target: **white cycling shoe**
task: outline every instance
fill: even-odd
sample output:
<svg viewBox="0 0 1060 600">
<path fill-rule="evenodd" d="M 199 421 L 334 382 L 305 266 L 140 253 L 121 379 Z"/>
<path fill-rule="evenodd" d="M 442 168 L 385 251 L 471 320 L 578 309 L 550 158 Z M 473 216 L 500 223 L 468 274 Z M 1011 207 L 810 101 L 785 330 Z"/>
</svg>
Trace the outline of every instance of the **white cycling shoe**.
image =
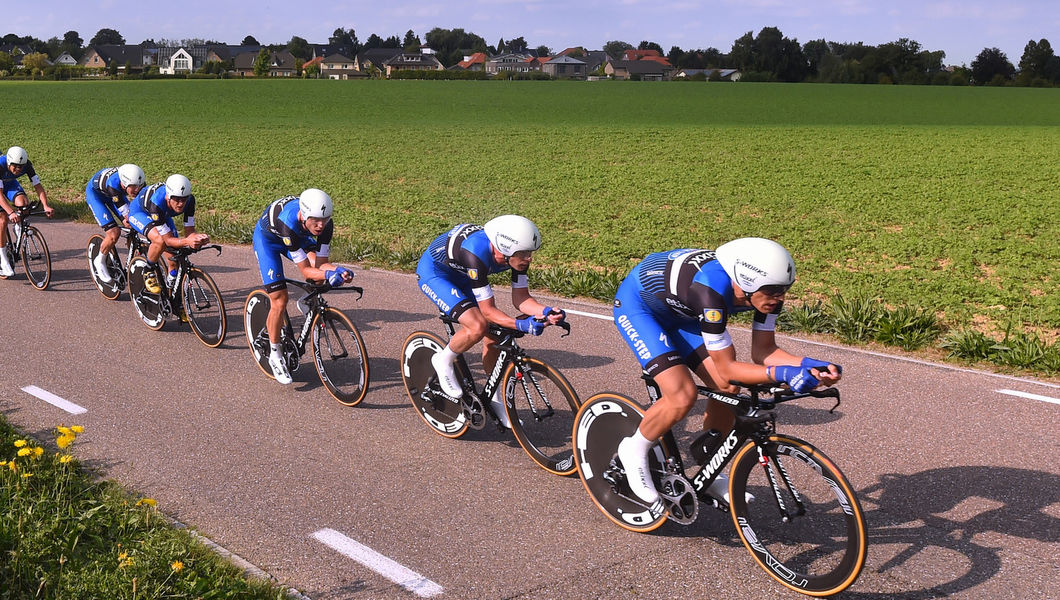
<svg viewBox="0 0 1060 600">
<path fill-rule="evenodd" d="M 93 260 L 94 271 L 97 277 L 104 283 L 111 283 L 113 280 L 106 262 L 106 255 L 100 253 Z"/>
<path fill-rule="evenodd" d="M 730 503 L 728 488 L 729 488 L 729 480 L 727 475 L 721 474 L 716 478 L 706 490 L 706 494 L 718 499 L 722 499 L 726 504 Z M 749 492 L 745 492 L 745 501 L 748 503 L 754 502 L 755 496 Z"/>
<path fill-rule="evenodd" d="M 494 411 L 500 421 L 500 423 L 504 428 L 511 429 L 511 423 L 506 411 L 505 404 L 500 395 L 500 391 L 498 388 L 491 400 L 491 403 Z"/>
<path fill-rule="evenodd" d="M 282 356 L 274 354 L 270 354 L 269 359 L 269 363 L 276 381 L 282 384 L 287 385 L 292 383 L 292 378 L 288 371 L 286 364 Z"/>
<path fill-rule="evenodd" d="M 627 481 L 634 495 L 643 502 L 655 508 L 655 504 L 661 507 L 661 500 L 652 480 L 648 465 L 647 455 L 634 446 L 633 438 L 624 438 L 618 447 L 618 456 L 625 470 Z"/>
<path fill-rule="evenodd" d="M 455 371 L 454 364 L 450 361 L 446 361 L 440 353 L 436 353 L 430 360 L 438 377 L 439 384 L 443 393 L 454 398 L 461 398 L 464 394 Z"/>
<path fill-rule="evenodd" d="M 0 246 L 0 276 L 9 277 L 14 275 L 13 267 L 10 263 L 9 254 L 9 249 L 5 246 Z"/>
</svg>

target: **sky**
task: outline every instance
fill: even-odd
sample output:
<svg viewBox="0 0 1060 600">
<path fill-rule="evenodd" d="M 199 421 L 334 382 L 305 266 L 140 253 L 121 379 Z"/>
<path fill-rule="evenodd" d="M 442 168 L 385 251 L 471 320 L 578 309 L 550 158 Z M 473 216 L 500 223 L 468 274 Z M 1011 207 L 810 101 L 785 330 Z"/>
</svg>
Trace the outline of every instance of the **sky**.
<svg viewBox="0 0 1060 600">
<path fill-rule="evenodd" d="M 522 36 L 532 48 L 545 44 L 555 52 L 575 45 L 600 50 L 607 41 L 618 40 L 637 46 L 642 40 L 658 43 L 667 53 L 673 45 L 686 50 L 713 47 L 727 53 L 735 40 L 749 31 L 756 35 L 764 27 L 778 27 L 784 36 L 804 43 L 816 39 L 877 45 L 906 38 L 919 42 L 924 50 L 945 51 L 944 64 L 969 65 L 984 48 L 998 48 L 1017 66 L 1028 41 L 1046 39 L 1060 53 L 1060 10 L 1055 0 L 611 0 L 464 0 L 460 2 L 421 0 L 297 0 L 256 0 L 252 3 L 220 0 L 182 0 L 164 3 L 139 0 L 57 0 L 5 12 L 0 31 L 47 40 L 74 29 L 87 43 L 100 28 L 116 29 L 131 45 L 147 39 L 210 39 L 237 45 L 248 34 L 264 44 L 285 43 L 296 35 L 314 43 L 326 43 L 336 28 L 353 29 L 362 43 L 374 32 L 384 38 L 412 30 L 422 39 L 432 28 L 463 29 L 480 36 L 489 44 Z"/>
</svg>

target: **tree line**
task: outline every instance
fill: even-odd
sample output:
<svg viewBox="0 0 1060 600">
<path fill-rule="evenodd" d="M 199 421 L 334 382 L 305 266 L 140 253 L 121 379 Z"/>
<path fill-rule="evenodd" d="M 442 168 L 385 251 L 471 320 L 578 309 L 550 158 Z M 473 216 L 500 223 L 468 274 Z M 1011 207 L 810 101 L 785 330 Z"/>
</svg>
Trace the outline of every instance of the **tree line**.
<svg viewBox="0 0 1060 600">
<path fill-rule="evenodd" d="M 1060 84 L 1060 62 L 1047 39 L 1029 40 L 1016 67 L 998 48 L 984 48 L 968 66 L 945 68 L 945 51 L 925 49 L 918 41 L 904 38 L 876 46 L 861 43 L 842 43 L 818 39 L 802 44 L 785 36 L 777 27 L 765 27 L 756 34 L 750 31 L 734 41 L 728 53 L 713 48 L 685 50 L 673 45 L 667 53 L 657 42 L 641 41 L 637 46 L 617 40 L 607 42 L 602 49 L 612 58 L 620 58 L 626 50 L 655 50 L 676 68 L 705 69 L 735 68 L 742 72 L 744 81 L 898 84 L 987 85 L 1021 85 L 1048 86 Z M 373 48 L 399 48 L 415 53 L 425 44 L 431 48 L 445 67 L 461 62 L 467 52 L 481 52 L 492 55 L 508 52 L 527 52 L 532 47 L 522 36 L 489 44 L 481 36 L 461 29 L 433 28 L 422 39 L 409 29 L 403 37 L 394 34 L 385 38 L 372 32 L 362 44 L 353 28 L 338 27 L 328 39 L 329 46 L 350 57 Z M 10 33 L 2 38 L 2 43 L 25 46 L 42 57 L 32 57 L 30 69 L 42 65 L 44 56 L 53 60 L 65 51 L 78 60 L 88 46 L 127 43 L 116 29 L 102 28 L 85 44 L 79 33 L 72 30 L 46 41 Z M 268 51 L 286 50 L 303 62 L 313 55 L 312 46 L 305 38 L 294 36 L 285 44 L 262 45 L 249 34 L 239 44 L 245 46 L 259 46 Z M 147 39 L 140 44 L 154 46 L 220 45 L 224 43 L 202 39 L 162 40 Z M 13 72 L 14 60 L 0 51 L 0 71 Z M 551 55 L 554 50 L 540 44 L 532 49 L 539 55 Z"/>
</svg>

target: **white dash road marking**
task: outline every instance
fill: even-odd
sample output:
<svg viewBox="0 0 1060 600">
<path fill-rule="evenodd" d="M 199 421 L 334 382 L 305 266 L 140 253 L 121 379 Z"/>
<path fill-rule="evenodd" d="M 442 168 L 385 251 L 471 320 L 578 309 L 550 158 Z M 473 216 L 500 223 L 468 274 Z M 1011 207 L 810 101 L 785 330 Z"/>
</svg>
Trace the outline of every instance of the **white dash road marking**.
<svg viewBox="0 0 1060 600">
<path fill-rule="evenodd" d="M 31 385 L 21 388 L 21 390 L 67 412 L 75 415 L 86 413 L 87 409 L 64 399 L 36 386 Z"/>
<path fill-rule="evenodd" d="M 564 311 L 568 313 L 609 321 L 613 321 L 613 317 L 610 315 L 603 315 L 587 312 L 585 312 L 573 309 L 565 308 Z"/>
<path fill-rule="evenodd" d="M 312 534 L 313 538 L 392 581 L 420 597 L 432 597 L 442 593 L 443 589 L 440 585 L 428 579 L 335 530 L 326 527 Z"/>
<path fill-rule="evenodd" d="M 996 392 L 1008 395 L 1037 400 L 1055 404 L 1060 404 L 1060 398 L 1056 398 L 1008 389 L 1001 389 Z"/>
</svg>

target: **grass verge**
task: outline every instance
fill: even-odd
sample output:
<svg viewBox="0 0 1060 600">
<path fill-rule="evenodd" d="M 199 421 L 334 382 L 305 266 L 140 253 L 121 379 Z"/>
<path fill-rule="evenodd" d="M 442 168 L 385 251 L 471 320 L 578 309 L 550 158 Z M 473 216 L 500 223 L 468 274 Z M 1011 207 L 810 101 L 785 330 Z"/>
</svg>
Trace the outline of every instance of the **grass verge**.
<svg viewBox="0 0 1060 600">
<path fill-rule="evenodd" d="M 49 598 L 137 598 L 286 599 L 286 592 L 271 582 L 248 579 L 242 572 L 194 539 L 187 531 L 172 527 L 158 511 L 154 499 L 137 499 L 113 482 L 98 480 L 75 459 L 70 449 L 83 428 L 59 426 L 55 429 L 54 450 L 14 429 L 0 414 L 0 599 Z"/>
</svg>

